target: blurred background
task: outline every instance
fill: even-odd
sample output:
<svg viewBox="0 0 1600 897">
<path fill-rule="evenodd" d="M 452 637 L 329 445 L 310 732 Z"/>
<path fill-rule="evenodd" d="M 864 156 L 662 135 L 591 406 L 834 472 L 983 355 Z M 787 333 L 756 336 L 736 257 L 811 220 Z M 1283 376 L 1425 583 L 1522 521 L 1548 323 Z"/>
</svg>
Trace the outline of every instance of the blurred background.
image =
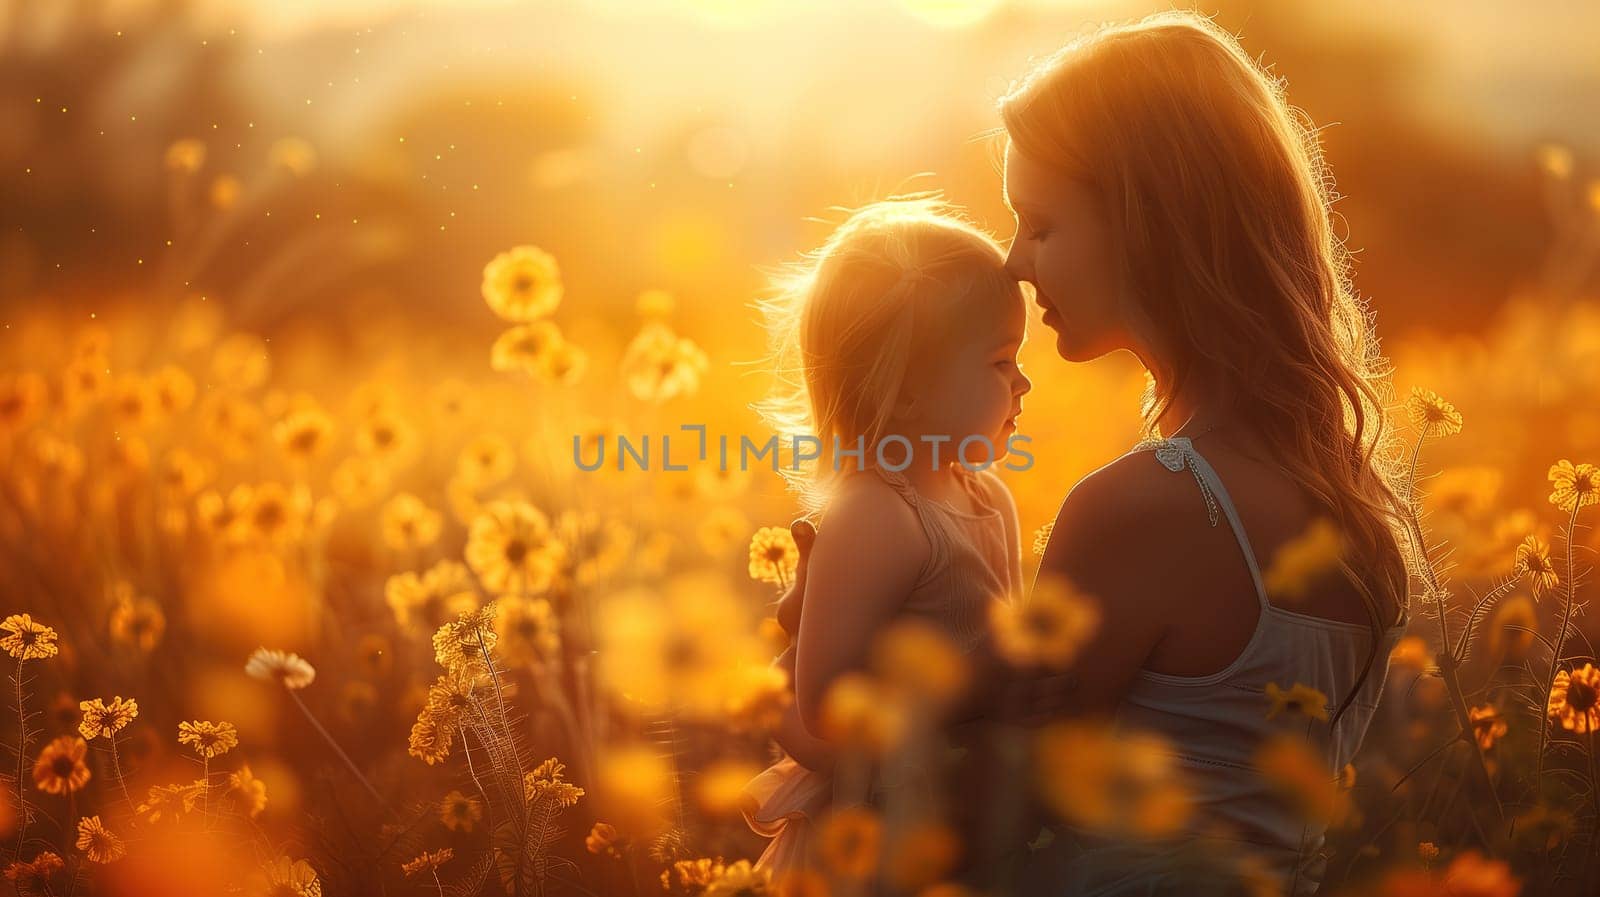
<svg viewBox="0 0 1600 897">
<path fill-rule="evenodd" d="M 1000 199 L 995 101 L 1030 65 L 1094 24 L 1165 9 L 1165 4 L 1043 0 L 593 0 L 585 3 L 494 0 L 0 0 L 0 457 L 5 458 L 3 612 L 32 612 L 77 647 L 29 694 L 46 736 L 72 731 L 77 698 L 135 690 L 158 733 L 128 746 L 139 791 L 179 775 L 170 725 L 196 716 L 233 719 L 275 797 L 264 821 L 291 856 L 310 856 L 331 892 L 371 892 L 348 848 L 378 827 L 329 823 L 365 799 L 287 705 L 242 672 L 256 645 L 302 651 L 321 671 L 307 698 L 365 771 L 436 801 L 404 739 L 432 675 L 427 634 L 450 615 L 396 603 L 393 578 L 461 555 L 488 501 L 531 501 L 561 523 L 570 558 L 606 561 L 559 586 L 563 626 L 608 588 L 712 571 L 747 616 L 731 628 L 756 633 L 781 576 L 760 585 L 745 549 L 758 526 L 785 524 L 798 510 L 776 473 L 576 476 L 569 461 L 573 435 L 664 433 L 686 422 L 766 438 L 749 405 L 769 388 L 756 301 L 773 270 L 819 244 L 845 209 L 898 192 L 936 188 L 1005 240 L 1014 226 Z M 1531 534 L 1560 549 L 1567 517 L 1549 506 L 1547 470 L 1556 460 L 1600 461 L 1600 313 L 1595 303 L 1600 232 L 1600 5 L 1574 0 L 1409 2 L 1221 1 L 1202 7 L 1287 82 L 1288 98 L 1318 125 L 1339 197 L 1334 209 L 1395 374 L 1397 412 L 1413 385 L 1435 390 L 1462 411 L 1464 431 L 1423 451 L 1427 519 L 1466 603 Z M 1143 378 L 1130 356 L 1067 367 L 1036 339 L 1024 352 L 1036 388 L 1020 423 L 1038 463 L 1011 475 L 1027 535 L 1050 519 L 1071 483 L 1132 445 Z M 508 248 L 533 245 L 559 264 L 560 304 L 547 316 L 578 354 L 523 364 L 486 297 L 485 266 Z M 295 529 L 244 561 L 215 551 L 223 505 L 256 515 L 268 492 Z M 747 730 L 744 741 L 672 748 L 683 766 L 703 770 L 719 752 L 750 767 L 767 743 Z M 607 737 L 583 719 L 549 744 L 590 776 Z M 754 845 L 735 816 L 697 849 L 744 856 Z M 663 350 L 672 364 L 640 381 L 636 362 Z M 1383 761 L 1391 777 L 1419 747 L 1408 742 Z M 567 661 L 605 638 L 583 629 Z M 581 665 L 564 681 L 586 703 Z M 1581 521 L 1574 541 L 1594 549 L 1594 529 Z"/>
<path fill-rule="evenodd" d="M 820 242 L 837 209 L 909 189 L 939 188 L 1003 237 L 1013 226 L 998 197 L 994 101 L 1029 65 L 1095 22 L 1150 12 L 1160 4 L 1002 0 L 531 2 L 116 2 L 6 3 L 0 113 L 0 295 L 13 335 L 37 315 L 82 322 L 89 313 L 203 296 L 237 326 L 307 353 L 336 346 L 338 358 L 459 356 L 459 340 L 486 339 L 495 324 L 475 298 L 479 269 L 500 248 L 530 242 L 556 255 L 567 290 L 562 328 L 605 347 L 641 290 L 664 289 L 679 297 L 680 325 L 709 349 L 719 374 L 761 353 L 751 302 L 769 269 Z M 1410 340 L 1486 333 L 1513 297 L 1534 288 L 1573 291 L 1593 285 L 1592 251 L 1582 225 L 1600 122 L 1591 112 L 1600 84 L 1593 44 L 1600 13 L 1592 4 L 1549 0 L 1510 18 L 1497 3 L 1288 3 L 1221 2 L 1205 8 L 1288 81 L 1290 99 L 1318 123 L 1341 198 L 1335 208 L 1389 349 Z M 1128 433 L 1133 408 L 1112 401 L 1114 440 Z M 1094 383 L 1096 372 L 1055 369 L 1066 382 Z M 1049 449 L 1050 429 L 1037 414 L 1029 423 Z"/>
</svg>

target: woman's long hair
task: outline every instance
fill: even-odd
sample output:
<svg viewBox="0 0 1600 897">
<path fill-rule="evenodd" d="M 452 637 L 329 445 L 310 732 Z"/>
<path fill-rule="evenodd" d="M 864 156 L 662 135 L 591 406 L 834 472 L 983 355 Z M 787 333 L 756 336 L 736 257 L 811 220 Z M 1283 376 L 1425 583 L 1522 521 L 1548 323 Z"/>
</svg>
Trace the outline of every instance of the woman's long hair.
<svg viewBox="0 0 1600 897">
<path fill-rule="evenodd" d="M 1345 538 L 1339 567 L 1361 593 L 1374 638 L 1366 669 L 1373 667 L 1383 628 L 1407 602 L 1410 569 L 1415 569 L 1398 487 L 1404 470 L 1386 415 L 1392 389 L 1370 315 L 1350 284 L 1348 254 L 1330 226 L 1332 187 L 1315 132 L 1285 100 L 1282 84 L 1251 58 L 1231 35 L 1198 14 L 1174 11 L 1095 31 L 1064 48 L 1038 66 L 1000 101 L 1002 123 L 1018 152 L 1092 186 L 1106 215 L 1133 325 L 1152 342 L 1151 379 L 1143 407 L 1144 435 L 1155 434 L 1180 389 L 1201 383 L 1239 398 L 1234 410 L 1264 435 L 1276 464 L 1305 487 Z M 1366 679 L 1365 672 L 1333 716 L 1335 724 Z"/>
</svg>

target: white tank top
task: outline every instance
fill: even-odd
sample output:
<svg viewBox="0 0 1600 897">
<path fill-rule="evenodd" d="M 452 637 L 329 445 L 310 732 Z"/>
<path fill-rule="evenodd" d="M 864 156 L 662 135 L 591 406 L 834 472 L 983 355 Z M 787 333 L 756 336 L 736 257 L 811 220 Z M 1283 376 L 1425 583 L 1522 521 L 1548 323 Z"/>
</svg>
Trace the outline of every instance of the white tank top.
<svg viewBox="0 0 1600 897">
<path fill-rule="evenodd" d="M 1274 786 L 1254 765 L 1254 755 L 1267 737 L 1284 732 L 1305 735 L 1311 748 L 1325 759 L 1331 782 L 1351 760 L 1361 744 L 1382 693 L 1390 652 L 1405 630 L 1405 622 L 1384 631 L 1369 674 L 1335 728 L 1319 720 L 1308 725 L 1305 717 L 1268 719 L 1267 684 L 1286 689 L 1298 683 L 1313 686 L 1329 698 L 1329 716 L 1355 685 L 1372 651 L 1372 634 L 1369 626 L 1325 619 L 1284 609 L 1269 603 L 1259 565 L 1231 498 L 1216 472 L 1185 436 L 1142 442 L 1133 451 L 1153 450 L 1159 463 L 1177 475 L 1187 470 L 1195 477 L 1215 527 L 1221 513 L 1234 533 L 1250 573 L 1259 606 L 1258 620 L 1246 646 L 1228 667 L 1206 676 L 1179 676 L 1140 670 L 1117 710 L 1118 725 L 1160 734 L 1171 742 L 1196 798 L 1196 829 L 1245 843 L 1238 846 L 1262 857 L 1282 879 L 1284 894 L 1314 894 L 1325 869 L 1323 826 L 1309 823 L 1278 797 Z"/>
</svg>

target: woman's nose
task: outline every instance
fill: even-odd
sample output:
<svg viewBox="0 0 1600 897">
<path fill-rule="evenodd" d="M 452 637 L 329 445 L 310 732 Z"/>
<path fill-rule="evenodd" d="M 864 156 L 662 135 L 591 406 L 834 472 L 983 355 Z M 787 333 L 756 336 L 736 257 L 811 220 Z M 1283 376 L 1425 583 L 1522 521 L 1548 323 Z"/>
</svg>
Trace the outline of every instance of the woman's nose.
<svg viewBox="0 0 1600 897">
<path fill-rule="evenodd" d="M 1025 258 L 1026 252 L 1022 247 L 1025 241 L 1019 240 L 1013 240 L 1004 263 L 1004 269 L 1011 277 L 1021 282 L 1029 282 L 1031 275 L 1031 267 Z"/>
</svg>

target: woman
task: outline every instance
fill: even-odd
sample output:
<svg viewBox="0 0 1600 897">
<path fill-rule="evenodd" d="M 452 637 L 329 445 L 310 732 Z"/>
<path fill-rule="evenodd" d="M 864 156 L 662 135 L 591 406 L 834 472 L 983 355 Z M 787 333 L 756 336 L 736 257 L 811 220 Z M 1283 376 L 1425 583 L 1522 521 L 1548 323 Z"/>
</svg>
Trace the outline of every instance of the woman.
<svg viewBox="0 0 1600 897">
<path fill-rule="evenodd" d="M 1383 373 L 1368 319 L 1347 281 L 1347 257 L 1330 228 L 1328 184 L 1313 133 L 1295 118 L 1276 83 L 1230 36 L 1199 16 L 1173 12 L 1089 35 L 1040 65 L 1000 103 L 1007 137 L 1006 192 L 1019 224 L 1007 266 L 1019 280 L 1033 284 L 1062 358 L 1082 362 L 1122 348 L 1138 356 L 1152 377 L 1144 415 L 1148 435 L 1167 422 L 1178 423 L 1174 438 L 1125 455 L 1080 481 L 1062 504 L 1040 574 L 1064 576 L 1099 603 L 1102 634 L 1078 657 L 1064 705 L 1075 714 L 1113 714 L 1120 724 L 1165 735 L 1194 776 L 1202 824 L 1252 845 L 1292 894 L 1316 890 L 1322 832 L 1280 805 L 1252 758 L 1276 725 L 1266 719 L 1265 686 L 1310 685 L 1332 700 L 1328 724 L 1312 726 L 1308 736 L 1334 775 L 1359 747 L 1382 686 L 1388 653 L 1404 628 L 1408 574 L 1394 462 L 1385 435 Z M 1292 601 L 1266 593 L 1261 574 L 1266 560 L 1320 518 L 1330 520 L 1345 544 L 1336 576 L 1322 577 Z M 1128 864 L 1105 845 L 1090 845 L 1065 873 L 1080 891 L 1113 886 Z"/>
<path fill-rule="evenodd" d="M 999 105 L 1006 135 L 1005 191 L 1018 223 L 1006 268 L 1032 288 L 1062 359 L 1078 363 L 1122 349 L 1136 354 L 1151 376 L 1143 410 L 1146 441 L 1078 482 L 1061 505 L 1039 576 L 1065 578 L 1098 609 L 1099 628 L 1065 676 L 1034 684 L 1035 706 L 1059 715 L 1110 718 L 1120 727 L 1154 732 L 1169 741 L 1194 796 L 1196 812 L 1183 838 L 1168 843 L 1121 843 L 1062 825 L 1050 846 L 1033 851 L 1017 891 L 1032 894 L 1196 893 L 1175 847 L 1205 835 L 1254 857 L 1255 871 L 1288 894 L 1314 893 L 1322 873 L 1322 825 L 1295 814 L 1256 766 L 1257 751 L 1285 722 L 1269 719 L 1268 687 L 1310 686 L 1328 698 L 1297 725 L 1333 780 L 1359 747 L 1381 690 L 1389 653 L 1405 624 L 1409 558 L 1394 454 L 1386 434 L 1384 374 L 1370 320 L 1348 282 L 1346 253 L 1331 230 L 1328 187 L 1314 134 L 1292 114 L 1279 86 L 1227 33 L 1200 16 L 1177 11 L 1090 33 L 1037 66 Z M 1262 575 L 1273 555 L 1320 520 L 1330 522 L 1343 547 L 1331 571 L 1288 596 L 1267 593 Z"/>
</svg>

